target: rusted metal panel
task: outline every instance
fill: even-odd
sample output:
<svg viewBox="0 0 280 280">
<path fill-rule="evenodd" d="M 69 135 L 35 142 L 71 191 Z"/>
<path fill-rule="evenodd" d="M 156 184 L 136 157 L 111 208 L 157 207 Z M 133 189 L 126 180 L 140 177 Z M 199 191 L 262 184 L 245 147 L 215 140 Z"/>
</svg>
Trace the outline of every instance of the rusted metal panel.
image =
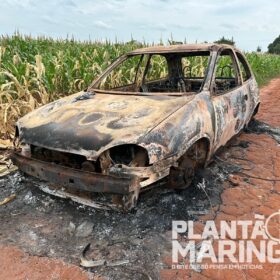
<svg viewBox="0 0 280 280">
<path fill-rule="evenodd" d="M 79 93 L 59 100 L 44 106 L 37 110 L 32 112 L 19 120 L 18 125 L 21 141 L 27 143 L 60 151 L 64 151 L 83 155 L 90 160 L 96 160 L 102 152 L 114 146 L 126 143 L 139 143 L 141 138 L 154 128 L 156 124 L 160 122 L 193 99 L 193 96 L 180 96 L 176 97 L 162 96 L 156 99 L 151 97 L 141 96 L 130 96 L 102 94 L 97 94 L 88 99 L 79 101 L 75 101 L 78 96 L 83 95 Z"/>
<path fill-rule="evenodd" d="M 224 47 L 228 47 L 234 49 L 236 49 L 232 46 L 220 44 L 208 43 L 210 44 L 206 43 L 204 44 L 182 44 L 166 46 L 155 46 L 144 48 L 138 49 L 131 52 L 128 54 L 134 54 L 155 53 L 178 53 L 182 52 L 201 51 L 208 51 L 212 50 L 212 51 L 220 49 Z"/>
<path fill-rule="evenodd" d="M 120 177 L 110 175 L 106 175 L 98 173 L 87 172 L 53 164 L 49 164 L 41 161 L 29 158 L 24 157 L 16 153 L 13 153 L 12 158 L 13 163 L 19 167 L 23 172 L 39 179 L 73 189 L 81 190 L 91 192 L 113 193 L 118 194 L 128 194 L 137 188 L 139 184 L 135 184 L 136 181 L 135 178 L 126 176 Z"/>
</svg>

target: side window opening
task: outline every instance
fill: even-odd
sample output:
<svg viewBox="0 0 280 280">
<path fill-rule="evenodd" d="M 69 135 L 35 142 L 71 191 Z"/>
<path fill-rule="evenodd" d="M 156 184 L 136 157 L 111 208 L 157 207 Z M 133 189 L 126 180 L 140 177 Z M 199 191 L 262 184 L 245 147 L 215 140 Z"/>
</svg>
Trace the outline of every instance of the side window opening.
<svg viewBox="0 0 280 280">
<path fill-rule="evenodd" d="M 239 86 L 240 84 L 240 80 L 238 75 L 236 62 L 232 51 L 230 50 L 225 50 L 221 52 L 221 53 L 216 64 L 215 72 L 214 89 L 216 95 L 220 95 L 225 93 Z"/>
<path fill-rule="evenodd" d="M 243 82 L 244 82 L 250 79 L 252 75 L 251 74 L 250 68 L 249 67 L 246 61 L 243 56 L 239 53 L 237 52 L 236 54 L 238 59 L 239 67 L 240 65 L 241 74 Z"/>
</svg>

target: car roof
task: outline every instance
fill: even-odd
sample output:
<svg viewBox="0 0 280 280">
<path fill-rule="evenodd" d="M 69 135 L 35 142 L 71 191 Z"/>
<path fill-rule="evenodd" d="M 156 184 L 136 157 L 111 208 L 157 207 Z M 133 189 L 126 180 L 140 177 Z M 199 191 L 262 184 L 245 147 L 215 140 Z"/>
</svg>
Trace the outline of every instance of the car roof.
<svg viewBox="0 0 280 280">
<path fill-rule="evenodd" d="M 128 53 L 129 55 L 140 54 L 147 54 L 156 53 L 154 54 L 161 53 L 177 53 L 181 52 L 200 51 L 207 51 L 218 50 L 222 48 L 229 48 L 234 50 L 238 50 L 236 48 L 231 45 L 210 43 L 212 44 L 182 44 L 165 46 L 159 45 L 161 46 L 154 46 L 143 48 L 137 49 Z"/>
</svg>

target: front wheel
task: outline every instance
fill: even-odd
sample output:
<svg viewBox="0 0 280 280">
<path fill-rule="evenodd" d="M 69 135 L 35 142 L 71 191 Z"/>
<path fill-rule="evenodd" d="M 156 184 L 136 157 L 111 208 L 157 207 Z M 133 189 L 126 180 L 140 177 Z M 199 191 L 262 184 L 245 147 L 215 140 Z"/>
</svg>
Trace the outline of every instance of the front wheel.
<svg viewBox="0 0 280 280">
<path fill-rule="evenodd" d="M 198 141 L 177 161 L 178 166 L 173 166 L 170 168 L 169 183 L 169 187 L 176 189 L 184 189 L 190 186 L 193 180 L 195 174 L 198 169 L 204 166 L 207 156 L 208 146 L 206 141 Z"/>
</svg>

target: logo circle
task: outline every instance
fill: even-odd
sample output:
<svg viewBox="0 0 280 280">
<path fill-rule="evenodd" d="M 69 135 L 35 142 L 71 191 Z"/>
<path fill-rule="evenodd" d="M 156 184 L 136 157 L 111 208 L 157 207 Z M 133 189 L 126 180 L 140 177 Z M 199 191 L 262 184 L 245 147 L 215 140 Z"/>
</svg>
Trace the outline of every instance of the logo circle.
<svg viewBox="0 0 280 280">
<path fill-rule="evenodd" d="M 275 212 L 270 215 L 266 220 L 264 227 L 264 229 L 267 235 L 270 239 L 279 243 L 280 245 L 280 210 L 277 212 Z M 270 232 L 271 228 L 275 228 L 276 226 L 276 232 L 278 229 L 278 236 L 274 236 L 273 233 Z"/>
</svg>

